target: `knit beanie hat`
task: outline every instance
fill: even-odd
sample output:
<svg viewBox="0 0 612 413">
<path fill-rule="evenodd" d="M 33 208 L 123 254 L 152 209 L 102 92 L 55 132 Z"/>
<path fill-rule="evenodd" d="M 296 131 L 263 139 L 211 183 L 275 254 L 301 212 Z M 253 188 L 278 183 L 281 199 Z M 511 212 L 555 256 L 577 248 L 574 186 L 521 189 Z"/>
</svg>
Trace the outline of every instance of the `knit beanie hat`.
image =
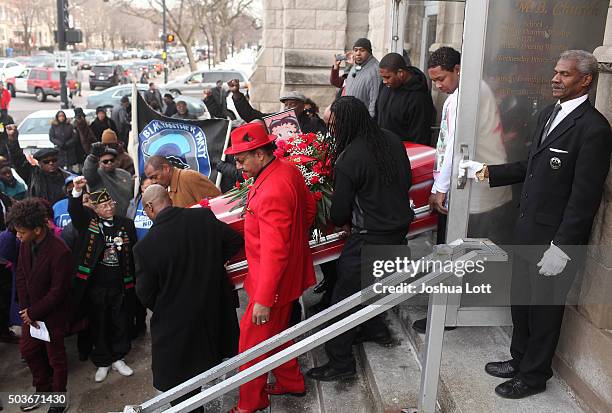
<svg viewBox="0 0 612 413">
<path fill-rule="evenodd" d="M 372 53 L 372 46 L 370 41 L 366 38 L 360 38 L 354 43 L 353 48 L 354 48 L 358 47 L 366 49 L 371 55 Z"/>
<path fill-rule="evenodd" d="M 106 145 L 114 143 L 117 143 L 118 139 L 116 133 L 111 129 L 107 129 L 103 131 L 101 139 L 101 142 Z"/>
</svg>

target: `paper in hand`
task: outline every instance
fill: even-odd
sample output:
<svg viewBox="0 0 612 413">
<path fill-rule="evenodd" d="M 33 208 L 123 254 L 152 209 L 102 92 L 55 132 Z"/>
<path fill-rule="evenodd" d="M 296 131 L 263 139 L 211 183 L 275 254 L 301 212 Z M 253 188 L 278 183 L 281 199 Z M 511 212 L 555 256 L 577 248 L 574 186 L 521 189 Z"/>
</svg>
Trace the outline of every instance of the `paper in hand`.
<svg viewBox="0 0 612 413">
<path fill-rule="evenodd" d="M 41 321 L 37 321 L 38 328 L 36 328 L 31 325 L 30 326 L 30 336 L 34 338 L 36 338 L 43 341 L 50 342 L 50 335 L 48 330 L 46 327 L 45 323 Z"/>
</svg>

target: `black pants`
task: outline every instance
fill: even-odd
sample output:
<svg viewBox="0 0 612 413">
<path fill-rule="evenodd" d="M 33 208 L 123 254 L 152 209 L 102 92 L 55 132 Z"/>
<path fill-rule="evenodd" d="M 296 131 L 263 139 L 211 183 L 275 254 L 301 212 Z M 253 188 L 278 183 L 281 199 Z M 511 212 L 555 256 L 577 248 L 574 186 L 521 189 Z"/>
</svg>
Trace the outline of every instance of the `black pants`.
<svg viewBox="0 0 612 413">
<path fill-rule="evenodd" d="M 128 324 L 128 314 L 125 301 L 125 296 L 123 288 L 108 288 L 91 285 L 88 290 L 90 331 L 93 345 L 93 349 L 91 353 L 91 360 L 98 367 L 108 367 L 114 362 L 123 358 L 130 351 L 130 344 Z"/>
<path fill-rule="evenodd" d="M 361 270 L 361 252 L 363 247 L 367 245 L 395 245 L 403 243 L 406 234 L 390 236 L 386 239 L 378 239 L 374 242 L 365 239 L 358 235 L 350 235 L 337 262 L 337 279 L 332 296 L 332 305 L 337 303 L 366 287 L 362 281 Z M 358 331 L 354 328 L 340 335 L 326 343 L 325 348 L 331 367 L 341 370 L 355 369 L 355 360 L 352 350 L 352 346 Z M 379 315 L 363 323 L 360 328 L 368 331 L 368 335 L 375 335 L 388 333 L 388 329 L 384 321 L 384 315 Z M 357 307 L 353 312 L 358 311 L 361 307 Z"/>
<path fill-rule="evenodd" d="M 8 332 L 10 317 L 10 311 L 12 295 L 12 271 L 3 265 L 0 265 L 0 334 Z"/>
<path fill-rule="evenodd" d="M 93 344 L 90 330 L 90 326 L 87 326 L 84 330 L 77 332 L 77 347 L 80 355 L 89 356 L 92 350 Z"/>
<path fill-rule="evenodd" d="M 325 303 L 326 305 L 330 305 L 332 298 L 334 287 L 337 281 L 337 264 L 338 260 L 333 260 L 320 265 L 321 271 L 322 271 L 327 288 L 322 295 L 321 302 Z"/>
<path fill-rule="evenodd" d="M 565 308 L 564 302 L 573 280 L 576 270 L 573 264 L 557 276 L 547 277 L 537 274 L 540 268 L 515 254 L 513 266 L 512 289 L 512 303 L 511 310 L 513 325 L 513 331 L 510 351 L 512 358 L 512 366 L 519 370 L 518 377 L 531 386 L 540 388 L 545 386 L 546 381 L 553 376 L 551 364 L 557 346 Z"/>
<path fill-rule="evenodd" d="M 447 217 L 449 217 L 445 214 L 438 214 L 438 224 L 437 231 L 436 244 L 446 244 Z"/>
</svg>

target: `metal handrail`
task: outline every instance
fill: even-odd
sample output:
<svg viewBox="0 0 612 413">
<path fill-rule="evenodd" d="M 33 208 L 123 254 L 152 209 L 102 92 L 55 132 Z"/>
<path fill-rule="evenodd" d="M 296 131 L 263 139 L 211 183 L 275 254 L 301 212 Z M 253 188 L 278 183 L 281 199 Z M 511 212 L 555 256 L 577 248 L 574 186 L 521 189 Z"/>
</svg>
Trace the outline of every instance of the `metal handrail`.
<svg viewBox="0 0 612 413">
<path fill-rule="evenodd" d="M 304 338 L 279 352 L 236 374 L 208 388 L 166 411 L 171 413 L 186 412 L 194 409 L 222 395 L 296 357 L 320 345 L 360 324 L 418 294 L 419 293 L 394 293 L 386 295 L 372 303 L 325 328 Z M 126 406 L 125 411 L 148 413 L 235 370 L 242 365 L 310 331 L 379 295 L 369 286 L 325 310 L 234 357 L 137 406 Z M 505 252 L 488 240 L 478 239 L 465 239 L 443 246 L 422 259 L 434 261 L 443 257 L 458 257 L 450 259 L 457 262 L 474 260 L 481 257 L 490 261 L 502 261 L 507 259 Z M 441 271 L 433 271 L 413 281 L 408 285 L 435 285 L 454 274 Z M 396 286 L 417 275 L 410 272 L 395 273 L 379 281 L 384 286 Z"/>
</svg>

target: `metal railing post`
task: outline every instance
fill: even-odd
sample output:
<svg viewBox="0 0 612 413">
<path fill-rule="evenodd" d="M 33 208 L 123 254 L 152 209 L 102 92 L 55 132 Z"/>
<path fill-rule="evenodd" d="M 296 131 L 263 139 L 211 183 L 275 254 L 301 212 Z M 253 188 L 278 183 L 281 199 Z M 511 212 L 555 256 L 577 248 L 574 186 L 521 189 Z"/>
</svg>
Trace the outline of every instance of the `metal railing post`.
<svg viewBox="0 0 612 413">
<path fill-rule="evenodd" d="M 448 298 L 448 294 L 444 293 L 432 293 L 430 295 L 427 315 L 428 319 L 425 341 L 425 345 L 423 348 L 422 361 L 421 380 L 418 404 L 418 413 L 435 413 L 437 400 L 437 394 L 443 345 L 444 332 Z"/>
</svg>

